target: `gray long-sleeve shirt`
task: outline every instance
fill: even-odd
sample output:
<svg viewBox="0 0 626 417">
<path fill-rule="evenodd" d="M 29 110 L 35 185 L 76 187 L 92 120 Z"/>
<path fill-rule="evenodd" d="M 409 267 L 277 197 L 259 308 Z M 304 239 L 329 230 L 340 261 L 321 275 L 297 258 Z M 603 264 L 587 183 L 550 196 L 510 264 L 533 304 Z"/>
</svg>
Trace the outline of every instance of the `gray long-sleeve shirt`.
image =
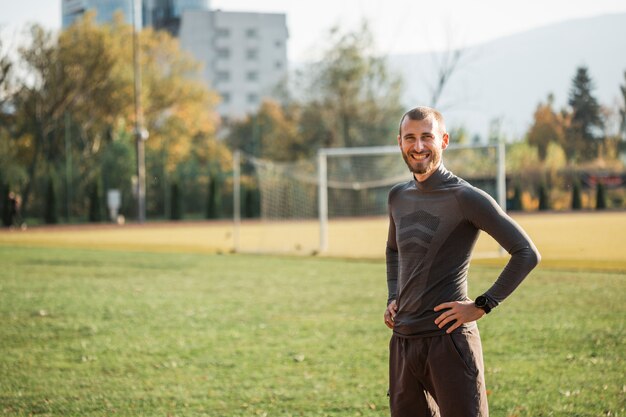
<svg viewBox="0 0 626 417">
<path fill-rule="evenodd" d="M 471 254 L 481 229 L 491 235 L 511 256 L 507 264 L 495 282 L 485 294 L 492 308 L 505 299 L 539 262 L 539 253 L 527 234 L 507 215 L 489 195 L 451 173 L 442 164 L 429 178 L 422 182 L 414 180 L 394 186 L 389 193 L 389 208 L 390 220 L 386 254 L 387 265 L 388 301 L 395 300 L 398 306 L 393 333 L 407 337 L 431 336 L 445 333 L 446 328 L 440 329 L 433 323 L 440 312 L 434 312 L 434 307 L 444 302 L 468 300 L 467 291 L 467 277 Z M 474 326 L 474 323 L 467 323 L 456 330 Z"/>
</svg>

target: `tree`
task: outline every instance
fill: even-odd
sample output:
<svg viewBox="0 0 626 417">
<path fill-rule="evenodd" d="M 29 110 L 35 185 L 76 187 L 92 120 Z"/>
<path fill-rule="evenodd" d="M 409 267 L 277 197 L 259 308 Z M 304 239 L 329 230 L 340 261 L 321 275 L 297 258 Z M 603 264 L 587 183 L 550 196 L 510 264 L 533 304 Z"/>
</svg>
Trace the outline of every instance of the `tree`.
<svg viewBox="0 0 626 417">
<path fill-rule="evenodd" d="M 115 188 L 130 188 L 130 173 L 135 171 L 135 158 L 108 159 L 105 152 L 113 143 L 132 142 L 134 121 L 133 78 L 131 37 L 133 29 L 118 15 L 111 24 L 96 25 L 92 14 L 88 13 L 57 36 L 37 26 L 31 27 L 29 41 L 20 51 L 18 65 L 27 69 L 23 76 L 15 82 L 15 92 L 10 98 L 12 117 L 8 123 L 0 123 L 0 138 L 10 137 L 10 141 L 0 140 L 0 170 L 6 179 L 21 186 L 25 211 L 29 205 L 42 208 L 45 192 L 36 180 L 52 171 L 58 174 L 70 160 L 75 201 L 88 200 L 90 184 L 100 180 L 107 190 L 116 181 Z M 218 98 L 193 75 L 199 70 L 199 64 L 181 50 L 177 41 L 167 34 L 146 29 L 139 34 L 145 124 L 151 134 L 146 146 L 146 159 L 159 162 L 146 168 L 151 175 L 157 169 L 157 175 L 165 177 L 193 157 L 206 167 L 210 161 L 225 166 L 232 161 L 227 148 L 214 137 L 218 119 L 214 109 Z M 111 171 L 101 169 L 105 162 L 112 166 Z M 123 179 L 114 181 L 107 179 L 123 175 Z M 0 101 L 5 90 L 0 83 Z M 6 117 L 0 106 L 0 117 Z M 80 203 L 81 213 L 87 214 Z M 4 162 L 13 161 L 14 166 Z M 0 68 L 4 68 L 0 57 Z"/>
<path fill-rule="evenodd" d="M 336 27 L 329 32 L 329 46 L 323 51 L 318 62 L 308 67 L 304 74 L 304 89 L 307 93 L 303 107 L 303 117 L 309 117 L 319 123 L 319 127 L 311 130 L 300 129 L 305 142 L 315 148 L 322 147 L 348 147 L 387 144 L 397 135 L 398 114 L 402 114 L 403 108 L 401 104 L 402 82 L 400 77 L 389 72 L 384 59 L 374 49 L 373 36 L 365 22 L 358 31 L 343 33 Z"/>
<path fill-rule="evenodd" d="M 214 170 L 210 172 L 208 182 L 207 197 L 206 218 L 211 219 L 215 219 L 221 217 L 221 190 L 222 184 L 221 173 L 214 169 Z"/>
<path fill-rule="evenodd" d="M 26 169 L 26 179 L 23 189 L 23 208 L 26 212 L 31 201 L 30 196 L 37 176 L 50 169 L 57 169 L 66 156 L 63 137 L 65 114 L 72 112 L 73 125 L 76 129 L 71 149 L 78 154 L 76 160 L 84 162 L 78 176 L 87 185 L 92 179 L 93 164 L 89 164 L 92 156 L 100 151 L 110 129 L 110 121 L 123 116 L 127 107 L 123 103 L 131 99 L 131 95 L 124 95 L 123 81 L 113 76 L 124 58 L 105 29 L 94 26 L 92 14 L 83 19 L 57 37 L 36 25 L 30 27 L 30 42 L 20 49 L 20 59 L 28 71 L 12 101 L 16 114 L 12 134 L 13 140 L 19 144 L 18 155 Z"/>
<path fill-rule="evenodd" d="M 620 86 L 621 100 L 621 105 L 619 109 L 620 121 L 620 127 L 618 137 L 619 137 L 618 146 L 618 152 L 626 152 L 626 71 L 624 71 L 624 84 Z"/>
<path fill-rule="evenodd" d="M 57 201 L 55 189 L 54 182 L 52 178 L 48 179 L 48 184 L 46 194 L 45 207 L 44 216 L 44 220 L 46 224 L 56 224 L 58 220 L 57 211 Z"/>
<path fill-rule="evenodd" d="M 606 200 L 606 195 L 605 188 L 604 184 L 600 181 L 598 181 L 596 185 L 596 208 L 597 210 L 601 210 L 606 209 L 607 205 Z"/>
<path fill-rule="evenodd" d="M 7 104 L 10 100 L 13 92 L 12 80 L 14 65 L 13 61 L 11 60 L 2 40 L 0 38 L 0 121 L 4 121 L 0 125 L 5 126 L 6 119 L 11 116 L 6 112 L 4 111 L 6 102 Z"/>
<path fill-rule="evenodd" d="M 523 209 L 522 196 L 522 192 L 520 184 L 517 184 L 514 186 L 512 198 L 510 200 L 508 205 L 508 209 L 512 211 L 522 211 Z"/>
<path fill-rule="evenodd" d="M 583 161 L 595 159 L 597 155 L 598 132 L 602 129 L 603 123 L 600 113 L 600 106 L 595 98 L 592 94 L 593 87 L 593 83 L 585 66 L 581 66 L 577 70 L 576 74 L 572 81 L 572 86 L 570 90 L 568 102 L 571 108 L 572 113 L 570 126 L 567 132 L 567 141 L 564 148 L 569 161 Z"/>
<path fill-rule="evenodd" d="M 582 203 L 580 185 L 578 179 L 575 179 L 572 185 L 572 199 L 571 206 L 572 210 L 580 210 L 582 207 Z"/>
<path fill-rule="evenodd" d="M 181 199 L 179 193 L 179 186 L 175 181 L 171 186 L 171 192 L 170 196 L 171 200 L 171 209 L 170 220 L 180 220 L 182 217 L 182 208 Z"/>
<path fill-rule="evenodd" d="M 244 217 L 249 218 L 256 218 L 260 216 L 260 193 L 258 187 L 254 188 L 248 187 L 243 187 L 243 197 Z"/>
<path fill-rule="evenodd" d="M 445 87 L 454 73 L 457 69 L 463 54 L 464 50 L 460 48 L 449 49 L 441 54 L 441 59 L 437 64 L 437 75 L 436 82 L 432 88 L 431 101 L 431 106 L 436 108 L 443 93 Z"/>
<path fill-rule="evenodd" d="M 121 194 L 121 206 L 119 209 L 119 214 L 126 214 L 132 212 L 134 206 L 131 197 L 133 191 L 132 188 L 131 177 L 136 173 L 135 166 L 136 157 L 135 150 L 134 139 L 131 133 L 120 127 L 119 130 L 114 131 L 113 138 L 102 151 L 97 160 L 96 168 L 99 168 L 101 181 L 94 179 L 94 182 L 102 183 L 103 196 L 111 189 L 119 190 Z"/>
<path fill-rule="evenodd" d="M 545 183 L 546 182 L 541 182 L 539 186 L 538 192 L 538 196 L 539 202 L 538 209 L 541 211 L 549 210 L 550 208 L 550 203 L 549 192 Z"/>
<path fill-rule="evenodd" d="M 275 101 L 265 100 L 256 113 L 248 116 L 242 120 L 234 122 L 231 126 L 227 141 L 232 149 L 238 149 L 248 154 L 256 157 L 282 161 L 286 161 L 308 157 L 312 155 L 311 151 L 304 141 L 304 137 L 299 134 L 296 105 L 282 106 Z"/>
<path fill-rule="evenodd" d="M 357 31 L 342 32 L 336 27 L 330 30 L 326 45 L 321 51 L 319 58 L 297 74 L 294 82 L 295 88 L 300 94 L 296 99 L 286 94 L 281 103 L 269 101 L 264 102 L 256 113 L 243 120 L 232 124 L 227 141 L 232 149 L 239 149 L 254 156 L 283 161 L 313 157 L 320 147 L 349 147 L 388 144 L 396 137 L 398 119 L 403 110 L 401 102 L 402 84 L 400 77 L 389 72 L 385 59 L 374 51 L 372 34 L 365 22 Z"/>
<path fill-rule="evenodd" d="M 88 220 L 91 222 L 102 222 L 102 211 L 101 194 L 99 182 L 97 181 L 90 185 L 89 198 Z"/>
<path fill-rule="evenodd" d="M 554 96 L 549 94 L 545 103 L 539 103 L 535 112 L 533 124 L 527 134 L 526 139 L 529 144 L 537 148 L 540 161 L 544 161 L 547 157 L 548 145 L 551 143 L 564 143 L 566 124 L 562 115 L 554 112 L 553 108 Z"/>
<path fill-rule="evenodd" d="M 619 111 L 620 117 L 620 128 L 622 140 L 626 142 L 626 71 L 624 71 L 624 85 L 620 85 L 620 91 L 622 94 L 622 106 Z"/>
<path fill-rule="evenodd" d="M 2 226 L 6 227 L 10 227 L 12 224 L 11 199 L 9 191 L 9 187 L 5 185 L 1 180 L 0 182 L 0 200 L 1 204 L 0 209 L 0 217 Z"/>
</svg>

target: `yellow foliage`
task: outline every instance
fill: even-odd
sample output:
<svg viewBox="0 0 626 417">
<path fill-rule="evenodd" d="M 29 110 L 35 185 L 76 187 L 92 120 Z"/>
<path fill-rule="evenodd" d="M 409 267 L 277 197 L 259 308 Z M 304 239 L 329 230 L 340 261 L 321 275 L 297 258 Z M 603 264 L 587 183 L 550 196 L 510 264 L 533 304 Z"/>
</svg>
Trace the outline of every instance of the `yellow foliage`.
<svg viewBox="0 0 626 417">
<path fill-rule="evenodd" d="M 513 172 L 518 173 L 527 171 L 531 169 L 537 169 L 540 165 L 537 153 L 537 149 L 525 142 L 518 142 L 508 146 L 506 154 L 506 167 L 508 172 Z"/>
</svg>

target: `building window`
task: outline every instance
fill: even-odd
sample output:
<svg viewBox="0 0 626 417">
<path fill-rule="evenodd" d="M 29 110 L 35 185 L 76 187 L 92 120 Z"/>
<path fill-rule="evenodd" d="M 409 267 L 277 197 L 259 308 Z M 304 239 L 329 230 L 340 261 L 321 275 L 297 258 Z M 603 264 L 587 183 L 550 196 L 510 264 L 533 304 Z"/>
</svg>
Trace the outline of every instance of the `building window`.
<svg viewBox="0 0 626 417">
<path fill-rule="evenodd" d="M 222 98 L 222 103 L 226 104 L 230 103 L 231 97 L 230 93 L 228 92 L 221 92 L 220 94 Z"/>
<path fill-rule="evenodd" d="M 222 59 L 226 59 L 230 58 L 230 49 L 226 48 L 218 48 L 216 52 L 217 53 L 217 57 Z"/>
<path fill-rule="evenodd" d="M 226 28 L 218 28 L 217 31 L 217 36 L 221 38 L 226 38 L 230 37 L 230 29 Z"/>
<path fill-rule="evenodd" d="M 221 82 L 229 81 L 230 79 L 230 73 L 226 71 L 218 71 L 216 74 L 216 81 Z"/>
<path fill-rule="evenodd" d="M 257 104 L 259 100 L 258 94 L 254 93 L 249 93 L 247 96 L 247 100 L 249 104 Z"/>
<path fill-rule="evenodd" d="M 257 38 L 258 36 L 258 34 L 257 29 L 253 28 L 248 28 L 245 33 L 247 38 Z"/>
<path fill-rule="evenodd" d="M 257 60 L 258 58 L 258 50 L 256 49 L 248 49 L 246 52 L 246 59 L 249 60 Z"/>
<path fill-rule="evenodd" d="M 246 73 L 246 79 L 249 81 L 257 81 L 258 79 L 258 72 L 254 71 L 250 71 Z"/>
</svg>

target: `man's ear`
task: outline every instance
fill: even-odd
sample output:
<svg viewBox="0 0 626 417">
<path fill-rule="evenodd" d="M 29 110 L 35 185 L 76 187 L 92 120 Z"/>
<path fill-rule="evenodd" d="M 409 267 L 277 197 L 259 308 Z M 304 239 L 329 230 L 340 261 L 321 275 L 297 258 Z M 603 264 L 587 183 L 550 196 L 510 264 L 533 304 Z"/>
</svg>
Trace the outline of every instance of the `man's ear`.
<svg viewBox="0 0 626 417">
<path fill-rule="evenodd" d="M 444 133 L 442 139 L 442 149 L 446 149 L 449 143 L 449 137 L 448 133 Z"/>
<path fill-rule="evenodd" d="M 397 137 L 398 144 L 401 148 L 402 139 L 401 141 L 401 137 L 399 134 Z"/>
</svg>

